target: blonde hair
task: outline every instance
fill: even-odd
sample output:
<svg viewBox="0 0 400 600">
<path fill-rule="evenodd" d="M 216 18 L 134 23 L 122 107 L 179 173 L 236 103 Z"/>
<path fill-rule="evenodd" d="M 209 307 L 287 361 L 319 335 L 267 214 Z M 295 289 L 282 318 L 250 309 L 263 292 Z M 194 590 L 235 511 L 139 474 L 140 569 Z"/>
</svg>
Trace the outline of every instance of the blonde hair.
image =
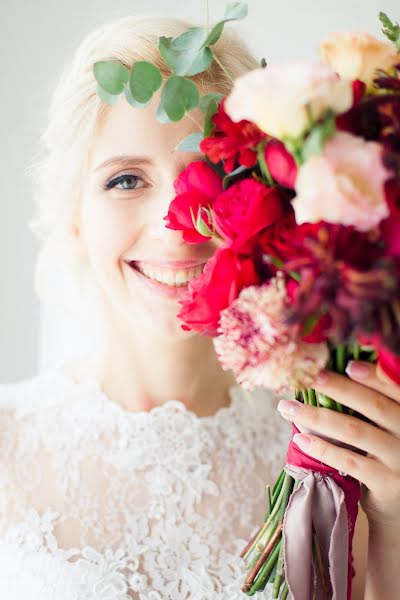
<svg viewBox="0 0 400 600">
<path fill-rule="evenodd" d="M 97 83 L 93 74 L 93 65 L 96 61 L 115 60 L 130 68 L 135 61 L 146 60 L 158 66 L 164 79 L 172 74 L 162 59 L 157 46 L 159 36 L 177 36 L 193 24 L 177 18 L 151 15 L 129 15 L 106 23 L 87 35 L 77 48 L 70 63 L 66 65 L 51 96 L 48 117 L 48 124 L 40 139 L 41 148 L 28 168 L 29 174 L 33 177 L 36 214 L 29 224 L 31 231 L 40 239 L 41 244 L 35 267 L 34 280 L 35 293 L 45 302 L 79 316 L 87 300 L 90 315 L 90 297 L 96 286 L 90 279 L 88 266 L 80 255 L 73 230 L 79 208 L 81 183 L 97 127 L 110 106 L 101 101 L 96 91 Z M 193 81 L 206 89 L 228 94 L 236 77 L 259 66 L 259 62 L 250 51 L 241 37 L 233 28 L 225 27 L 220 39 L 212 48 L 216 58 L 205 72 L 189 77 Z M 66 269 L 73 282 L 77 297 L 69 299 L 54 286 L 54 273 L 60 273 L 60 269 Z"/>
</svg>

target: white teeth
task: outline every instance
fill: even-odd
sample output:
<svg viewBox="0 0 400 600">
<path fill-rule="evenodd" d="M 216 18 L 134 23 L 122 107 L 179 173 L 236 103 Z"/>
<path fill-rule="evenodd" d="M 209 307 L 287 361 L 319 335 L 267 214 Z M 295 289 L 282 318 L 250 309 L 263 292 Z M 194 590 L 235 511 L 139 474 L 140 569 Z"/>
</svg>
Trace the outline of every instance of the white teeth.
<svg viewBox="0 0 400 600">
<path fill-rule="evenodd" d="M 190 279 L 198 276 L 203 270 L 204 264 L 188 269 L 183 269 L 178 271 L 166 270 L 155 270 L 148 267 L 137 266 L 138 270 L 151 279 L 167 284 L 167 285 L 178 286 L 186 285 Z"/>
</svg>

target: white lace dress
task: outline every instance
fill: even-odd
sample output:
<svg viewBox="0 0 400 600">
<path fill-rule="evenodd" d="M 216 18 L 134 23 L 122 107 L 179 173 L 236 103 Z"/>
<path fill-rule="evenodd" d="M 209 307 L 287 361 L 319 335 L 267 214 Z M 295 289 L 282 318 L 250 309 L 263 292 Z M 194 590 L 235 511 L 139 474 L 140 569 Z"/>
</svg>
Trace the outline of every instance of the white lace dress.
<svg viewBox="0 0 400 600">
<path fill-rule="evenodd" d="M 273 482 L 284 464 L 287 445 L 291 435 L 291 424 L 283 419 L 275 408 L 279 398 L 260 387 L 248 397 L 239 385 L 230 388 L 231 404 L 209 417 L 199 417 L 178 401 L 172 400 L 148 412 L 129 412 L 110 400 L 94 379 L 78 384 L 64 374 L 61 368 L 53 368 L 40 375 L 16 383 L 0 385 L 0 600 L 234 600 L 247 598 L 240 588 L 248 572 L 240 553 L 260 525 L 266 509 L 265 483 Z M 270 585 L 257 597 L 267 599 L 272 598 Z"/>
</svg>

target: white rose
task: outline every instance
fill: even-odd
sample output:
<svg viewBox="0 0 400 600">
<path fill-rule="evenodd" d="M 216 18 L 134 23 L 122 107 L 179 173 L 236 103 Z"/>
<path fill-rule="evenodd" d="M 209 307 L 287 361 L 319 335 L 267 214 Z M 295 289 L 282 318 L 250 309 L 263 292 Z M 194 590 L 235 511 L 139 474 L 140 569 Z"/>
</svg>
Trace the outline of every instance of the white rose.
<svg viewBox="0 0 400 600">
<path fill-rule="evenodd" d="M 287 137 L 298 137 L 310 127 L 310 118 L 317 120 L 329 110 L 339 114 L 345 112 L 352 106 L 353 96 L 351 81 L 342 79 L 327 65 L 300 63 L 291 63 L 282 65 L 277 64 L 253 70 L 236 79 L 232 90 L 225 102 L 225 109 L 229 117 L 235 122 L 245 119 L 255 123 L 261 130 L 274 137 L 281 139 Z"/>
</svg>

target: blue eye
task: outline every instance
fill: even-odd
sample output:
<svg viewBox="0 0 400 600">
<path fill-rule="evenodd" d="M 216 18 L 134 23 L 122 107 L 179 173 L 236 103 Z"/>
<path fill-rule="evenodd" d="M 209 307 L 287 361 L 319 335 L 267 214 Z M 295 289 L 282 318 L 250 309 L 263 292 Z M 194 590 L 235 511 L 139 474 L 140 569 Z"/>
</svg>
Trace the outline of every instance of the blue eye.
<svg viewBox="0 0 400 600">
<path fill-rule="evenodd" d="M 135 175 L 125 174 L 112 179 L 104 185 L 104 189 L 109 190 L 115 187 L 121 183 L 125 183 L 127 182 L 129 186 L 129 181 L 137 182 L 139 180 L 144 181 L 142 177 Z M 118 189 L 122 190 L 126 190 L 141 189 L 136 187 L 123 187 Z"/>
</svg>

